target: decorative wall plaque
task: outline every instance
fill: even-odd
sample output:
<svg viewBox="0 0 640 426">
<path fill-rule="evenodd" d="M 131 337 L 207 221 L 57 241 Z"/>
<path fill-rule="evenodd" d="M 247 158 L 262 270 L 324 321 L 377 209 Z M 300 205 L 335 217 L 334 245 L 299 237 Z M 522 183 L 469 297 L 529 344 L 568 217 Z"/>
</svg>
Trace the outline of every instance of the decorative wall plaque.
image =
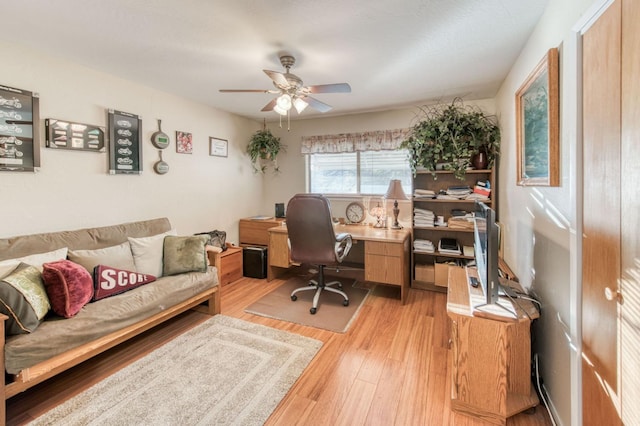
<svg viewBox="0 0 640 426">
<path fill-rule="evenodd" d="M 142 121 L 140 116 L 120 111 L 108 110 L 108 124 L 110 152 L 110 161 L 109 174 L 142 174 Z"/>
<path fill-rule="evenodd" d="M 39 132 L 39 99 L 37 94 L 23 90 L 0 85 L 0 171 L 36 171 L 40 167 Z"/>
<path fill-rule="evenodd" d="M 104 127 L 55 119 L 45 119 L 46 141 L 46 147 L 50 148 L 104 152 L 106 151 L 104 140 Z"/>
</svg>

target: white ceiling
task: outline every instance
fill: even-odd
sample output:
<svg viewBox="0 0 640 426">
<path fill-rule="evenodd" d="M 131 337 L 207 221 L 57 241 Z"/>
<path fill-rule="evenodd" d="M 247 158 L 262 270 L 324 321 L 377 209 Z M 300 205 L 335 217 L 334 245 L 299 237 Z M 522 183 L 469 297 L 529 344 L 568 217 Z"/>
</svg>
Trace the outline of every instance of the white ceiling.
<svg viewBox="0 0 640 426">
<path fill-rule="evenodd" d="M 277 119 L 277 113 L 260 111 L 275 95 L 259 93 L 219 93 L 219 89 L 274 89 L 271 80 L 261 70 L 284 71 L 277 56 L 281 51 L 293 54 L 297 61 L 291 71 L 309 85 L 348 82 L 353 93 L 316 94 L 315 98 L 334 107 L 328 114 L 343 114 L 420 105 L 432 100 L 448 100 L 457 95 L 467 100 L 493 97 L 543 12 L 548 0 L 182 0 L 15 0 L 2 2 L 2 39 L 6 42 L 27 45 L 93 68 L 248 117 L 271 120 Z M 300 117 L 311 117 L 320 114 L 307 107 Z"/>
</svg>

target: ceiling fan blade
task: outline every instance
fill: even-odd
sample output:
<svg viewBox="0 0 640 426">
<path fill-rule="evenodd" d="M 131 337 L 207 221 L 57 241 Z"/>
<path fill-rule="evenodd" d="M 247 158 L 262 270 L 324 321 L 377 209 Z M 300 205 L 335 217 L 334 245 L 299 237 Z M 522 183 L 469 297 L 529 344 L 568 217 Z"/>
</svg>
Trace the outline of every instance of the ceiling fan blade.
<svg viewBox="0 0 640 426">
<path fill-rule="evenodd" d="M 290 85 L 284 74 L 283 74 L 279 72 L 267 70 L 263 70 L 276 84 L 287 89 Z"/>
<path fill-rule="evenodd" d="M 309 106 L 323 113 L 329 111 L 333 108 L 331 106 L 309 96 L 306 96 L 302 99 L 305 101 L 309 104 Z"/>
<path fill-rule="evenodd" d="M 266 105 L 263 107 L 261 111 L 265 112 L 272 111 L 277 103 L 277 98 L 271 101 Z"/>
<path fill-rule="evenodd" d="M 219 92 L 226 93 L 244 92 L 257 93 L 267 93 L 271 92 L 269 90 L 259 89 L 220 89 Z"/>
<path fill-rule="evenodd" d="M 309 93 L 351 93 L 351 86 L 347 83 L 335 83 L 337 84 L 332 84 L 316 85 L 308 86 Z"/>
</svg>

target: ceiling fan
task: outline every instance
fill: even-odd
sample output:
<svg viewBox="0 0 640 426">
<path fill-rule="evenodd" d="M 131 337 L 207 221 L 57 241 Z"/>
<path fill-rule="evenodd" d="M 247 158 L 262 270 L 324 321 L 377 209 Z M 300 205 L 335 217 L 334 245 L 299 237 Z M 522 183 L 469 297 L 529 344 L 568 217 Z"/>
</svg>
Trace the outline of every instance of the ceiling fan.
<svg viewBox="0 0 640 426">
<path fill-rule="evenodd" d="M 303 86 L 303 80 L 290 72 L 290 68 L 295 64 L 295 58 L 288 54 L 283 54 L 279 57 L 282 65 L 287 71 L 283 73 L 269 70 L 263 70 L 272 80 L 276 89 L 269 90 L 255 89 L 220 89 L 220 92 L 226 93 L 237 92 L 249 92 L 278 94 L 280 95 L 264 106 L 261 111 L 274 111 L 281 115 L 288 115 L 292 105 L 299 114 L 308 106 L 323 113 L 331 110 L 331 106 L 316 99 L 308 95 L 311 94 L 326 93 L 351 93 L 351 86 L 347 83 L 343 83 Z"/>
</svg>

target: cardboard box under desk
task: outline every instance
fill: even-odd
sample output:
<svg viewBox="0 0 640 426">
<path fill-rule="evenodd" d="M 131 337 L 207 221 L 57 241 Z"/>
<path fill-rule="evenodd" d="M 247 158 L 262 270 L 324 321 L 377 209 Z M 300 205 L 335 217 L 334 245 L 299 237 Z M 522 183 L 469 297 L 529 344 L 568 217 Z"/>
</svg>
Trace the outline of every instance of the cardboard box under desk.
<svg viewBox="0 0 640 426">
<path fill-rule="evenodd" d="M 435 278 L 434 282 L 436 286 L 448 287 L 448 278 L 449 264 L 445 263 L 435 263 Z"/>
<path fill-rule="evenodd" d="M 415 279 L 419 281 L 430 282 L 428 283 L 433 283 L 435 279 L 435 269 L 434 265 L 416 264 L 415 267 Z"/>
</svg>

